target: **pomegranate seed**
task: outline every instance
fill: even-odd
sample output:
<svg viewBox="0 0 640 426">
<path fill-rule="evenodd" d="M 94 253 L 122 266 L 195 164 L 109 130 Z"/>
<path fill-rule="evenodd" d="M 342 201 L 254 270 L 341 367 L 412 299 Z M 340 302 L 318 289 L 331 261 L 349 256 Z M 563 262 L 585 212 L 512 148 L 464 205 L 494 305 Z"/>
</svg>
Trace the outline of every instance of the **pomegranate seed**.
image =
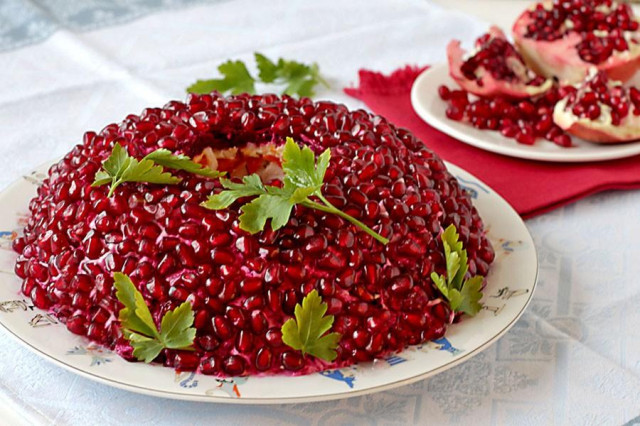
<svg viewBox="0 0 640 426">
<path fill-rule="evenodd" d="M 282 335 L 279 328 L 273 328 L 269 329 L 265 335 L 265 338 L 268 344 L 273 347 L 278 347 L 282 346 Z"/>
<path fill-rule="evenodd" d="M 67 321 L 66 326 L 71 332 L 75 334 L 82 335 L 86 334 L 87 326 L 84 318 L 79 315 L 70 317 Z"/>
<path fill-rule="evenodd" d="M 223 364 L 223 368 L 226 373 L 230 376 L 241 376 L 245 372 L 246 364 L 245 360 L 241 357 L 237 355 L 231 355 L 224 360 Z"/>
<path fill-rule="evenodd" d="M 562 134 L 557 136 L 552 139 L 554 143 L 560 146 L 564 147 L 568 147 L 572 146 L 572 142 L 571 138 L 567 135 L 566 134 Z"/>
<path fill-rule="evenodd" d="M 300 353 L 289 351 L 284 351 L 281 356 L 281 360 L 282 366 L 286 369 L 291 371 L 295 371 L 299 370 L 303 367 L 304 363 L 304 359 Z"/>
<path fill-rule="evenodd" d="M 450 91 L 448 87 L 444 85 L 440 85 L 438 88 L 438 93 L 441 99 L 445 101 L 449 100 L 450 96 Z"/>
<path fill-rule="evenodd" d="M 200 365 L 200 370 L 203 374 L 208 375 L 217 375 L 220 370 L 220 362 L 213 356 L 211 356 L 202 361 Z"/>
<path fill-rule="evenodd" d="M 243 330 L 241 330 L 238 334 L 236 343 L 236 347 L 239 352 L 246 353 L 252 349 L 253 345 L 253 338 L 251 333 Z"/>
<path fill-rule="evenodd" d="M 464 115 L 464 110 L 460 109 L 460 108 L 453 105 L 446 109 L 446 117 L 452 120 L 457 121 L 463 120 L 462 119 Z"/>
<path fill-rule="evenodd" d="M 260 371 L 265 371 L 271 368 L 272 362 L 272 353 L 269 348 L 263 347 L 257 351 L 255 364 L 256 368 Z"/>
<path fill-rule="evenodd" d="M 175 355 L 174 362 L 174 367 L 179 371 L 194 371 L 199 367 L 200 361 L 198 355 L 192 352 L 181 352 Z"/>
</svg>

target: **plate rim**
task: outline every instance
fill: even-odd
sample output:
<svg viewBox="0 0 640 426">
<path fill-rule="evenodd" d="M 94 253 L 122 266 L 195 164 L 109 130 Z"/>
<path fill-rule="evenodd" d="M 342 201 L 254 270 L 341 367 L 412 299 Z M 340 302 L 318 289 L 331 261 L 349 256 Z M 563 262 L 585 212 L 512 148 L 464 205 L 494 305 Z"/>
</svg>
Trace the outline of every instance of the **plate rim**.
<svg viewBox="0 0 640 426">
<path fill-rule="evenodd" d="M 121 382 L 116 379 L 103 377 L 69 364 L 34 346 L 9 329 L 0 316 L 0 327 L 13 340 L 41 358 L 74 374 L 98 383 L 134 393 L 174 400 L 211 403 L 219 403 L 239 405 L 267 405 L 305 403 L 331 401 L 361 396 L 393 389 L 420 381 L 436 375 L 452 368 L 472 358 L 493 344 L 508 332 L 521 317 L 529 306 L 538 285 L 539 269 L 539 259 L 537 250 L 532 236 L 524 221 L 511 205 L 495 190 L 471 173 L 451 162 L 445 161 L 448 172 L 455 176 L 456 171 L 464 172 L 492 191 L 505 205 L 518 223 L 525 231 L 532 248 L 533 260 L 535 260 L 535 272 L 527 299 L 518 313 L 497 333 L 480 345 L 462 355 L 447 362 L 432 370 L 410 377 L 359 390 L 354 390 L 323 395 L 316 395 L 296 397 L 262 398 L 249 397 L 235 398 L 229 398 L 215 395 L 199 394 L 188 394 L 176 392 L 159 390 Z M 0 196 L 16 188 L 23 183 L 22 179 L 16 179 L 0 192 Z M 44 163 L 32 169 L 38 171 L 55 164 L 55 160 Z"/>
<path fill-rule="evenodd" d="M 605 151 L 605 153 L 589 152 L 571 156 L 572 148 L 566 148 L 555 153 L 535 150 L 535 145 L 531 146 L 518 144 L 511 139 L 503 138 L 507 141 L 513 142 L 513 146 L 496 145 L 490 142 L 482 141 L 462 130 L 457 129 L 451 124 L 434 116 L 422 100 L 426 99 L 421 88 L 433 73 L 443 72 L 448 65 L 444 63 L 439 63 L 431 66 L 420 73 L 412 85 L 410 97 L 412 108 L 421 120 L 438 130 L 459 141 L 482 150 L 499 154 L 509 157 L 555 163 L 587 163 L 618 160 L 640 155 L 640 140 L 623 144 L 605 145 L 593 145 L 605 147 L 623 147 L 614 151 Z M 625 147 L 636 147 L 636 151 L 622 149 Z"/>
</svg>

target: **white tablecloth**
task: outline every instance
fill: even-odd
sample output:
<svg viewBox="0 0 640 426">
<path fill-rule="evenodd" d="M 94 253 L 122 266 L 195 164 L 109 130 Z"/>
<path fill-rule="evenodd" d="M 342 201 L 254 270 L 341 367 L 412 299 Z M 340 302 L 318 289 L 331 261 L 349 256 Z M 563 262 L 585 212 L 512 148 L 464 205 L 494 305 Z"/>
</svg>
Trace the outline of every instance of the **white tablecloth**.
<svg viewBox="0 0 640 426">
<path fill-rule="evenodd" d="M 435 377 L 391 391 L 334 402 L 260 407 L 205 404 L 164 400 L 121 391 L 79 377 L 40 359 L 0 331 L 0 423 L 69 424 L 282 424 L 571 424 L 638 424 L 640 420 L 640 225 L 640 192 L 618 192 L 594 196 L 528 222 L 540 255 L 540 281 L 532 305 L 509 333 L 478 356 Z M 70 1 L 0 0 L 0 49 L 11 49 L 0 54 L 0 189 L 40 163 L 66 153 L 86 129 L 98 129 L 144 107 L 184 96 L 184 88 L 199 77 L 214 77 L 217 64 L 231 57 L 251 61 L 253 51 L 318 63 L 333 88 L 321 90 L 317 97 L 341 101 L 354 108 L 363 106 L 342 94 L 340 89 L 354 81 L 359 67 L 389 71 L 406 63 L 426 64 L 444 60 L 445 43 L 454 36 L 469 42 L 484 29 L 486 24 L 423 0 L 325 0 L 321 2 L 152 0 L 144 1 L 111 1 L 122 6 L 118 13 L 98 8 L 106 1 L 85 1 L 79 14 Z M 88 31 L 102 22 L 116 23 L 120 14 L 131 22 Z M 146 7 L 150 10 L 127 15 L 126 8 Z M 17 20 L 23 24 L 12 33 L 6 26 Z M 46 4 L 49 9 L 37 9 L 33 4 Z"/>
</svg>

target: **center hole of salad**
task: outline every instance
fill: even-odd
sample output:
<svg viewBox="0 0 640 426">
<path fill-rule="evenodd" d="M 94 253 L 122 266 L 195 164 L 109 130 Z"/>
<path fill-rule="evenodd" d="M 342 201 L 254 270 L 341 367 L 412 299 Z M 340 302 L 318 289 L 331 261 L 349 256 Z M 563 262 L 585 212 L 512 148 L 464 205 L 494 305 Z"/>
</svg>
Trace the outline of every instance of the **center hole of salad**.
<svg viewBox="0 0 640 426">
<path fill-rule="evenodd" d="M 228 177 L 233 178 L 241 178 L 255 173 L 260 176 L 262 182 L 266 184 L 283 179 L 284 175 L 282 168 L 282 153 L 284 145 L 279 146 L 270 142 L 262 144 L 248 143 L 241 147 L 234 147 L 222 149 L 217 149 L 209 147 L 205 148 L 202 153 L 194 157 L 194 161 L 211 169 L 227 173 Z"/>
</svg>

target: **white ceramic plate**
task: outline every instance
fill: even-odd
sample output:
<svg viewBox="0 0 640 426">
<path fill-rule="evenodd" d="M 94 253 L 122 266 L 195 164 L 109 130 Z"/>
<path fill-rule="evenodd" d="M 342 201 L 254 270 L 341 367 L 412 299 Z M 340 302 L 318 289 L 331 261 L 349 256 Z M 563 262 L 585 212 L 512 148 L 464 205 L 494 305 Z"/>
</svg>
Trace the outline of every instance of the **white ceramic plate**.
<svg viewBox="0 0 640 426">
<path fill-rule="evenodd" d="M 537 277 L 537 255 L 531 236 L 517 213 L 497 194 L 476 178 L 455 166 L 448 165 L 449 169 L 469 191 L 487 227 L 489 236 L 496 251 L 496 260 L 491 269 L 484 298 L 484 309 L 476 316 L 451 327 L 445 338 L 410 348 L 394 356 L 371 363 L 299 377 L 280 376 L 221 379 L 190 373 L 177 374 L 172 369 L 140 363 L 128 363 L 116 355 L 93 345 L 87 340 L 71 333 L 52 316 L 33 307 L 30 301 L 19 293 L 21 280 L 12 272 L 16 254 L 10 250 L 11 240 L 20 233 L 25 220 L 28 202 L 36 193 L 36 186 L 49 168 L 43 167 L 15 183 L 0 195 L 0 285 L 0 324 L 21 343 L 43 357 L 75 373 L 99 382 L 135 392 L 174 399 L 227 403 L 263 404 L 318 401 L 342 398 L 385 390 L 414 382 L 453 367 L 483 350 L 506 332 L 522 314 L 532 297 Z"/>
<path fill-rule="evenodd" d="M 467 144 L 489 151 L 509 156 L 527 159 L 555 162 L 587 162 L 611 160 L 628 157 L 640 154 L 640 142 L 634 142 L 622 144 L 595 144 L 573 137 L 574 148 L 562 148 L 549 141 L 538 139 L 535 144 L 530 146 L 517 143 L 514 139 L 506 138 L 496 131 L 480 130 L 473 127 L 469 123 L 458 122 L 448 119 L 445 114 L 447 104 L 439 98 L 437 91 L 438 86 L 444 84 L 450 87 L 459 87 L 448 74 L 448 64 L 438 64 L 424 71 L 415 81 L 412 87 L 411 96 L 412 105 L 417 114 L 426 122 L 435 128 Z"/>
</svg>

